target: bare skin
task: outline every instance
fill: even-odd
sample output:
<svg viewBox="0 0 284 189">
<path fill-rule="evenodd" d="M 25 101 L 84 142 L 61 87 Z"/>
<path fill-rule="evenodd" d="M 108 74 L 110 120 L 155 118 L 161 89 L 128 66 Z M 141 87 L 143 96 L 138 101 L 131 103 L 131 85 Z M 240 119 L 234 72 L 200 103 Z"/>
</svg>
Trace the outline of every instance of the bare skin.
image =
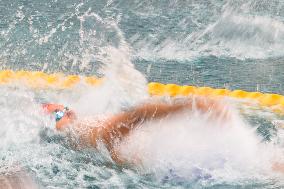
<svg viewBox="0 0 284 189">
<path fill-rule="evenodd" d="M 131 131 L 144 122 L 154 120 L 161 119 L 169 115 L 177 114 L 185 110 L 191 110 L 195 109 L 203 113 L 209 112 L 212 119 L 230 120 L 232 116 L 227 106 L 217 100 L 206 97 L 197 97 L 193 99 L 189 97 L 186 101 L 169 104 L 160 102 L 152 103 L 147 103 L 136 107 L 131 110 L 114 115 L 103 121 L 100 127 L 91 127 L 89 125 L 79 121 L 72 110 L 67 111 L 63 117 L 56 123 L 56 130 L 63 131 L 68 126 L 75 127 L 78 132 L 81 136 L 81 143 L 86 146 L 97 147 L 97 141 L 99 140 L 103 141 L 110 153 L 113 160 L 118 163 L 123 163 L 124 161 L 115 150 L 115 142 L 119 141 L 128 136 Z M 57 110 L 63 110 L 65 106 L 54 104 L 45 104 L 44 108 L 47 112 L 51 113 Z M 272 170 L 284 173 L 284 164 L 278 162 L 272 163 Z M 91 129 L 84 129 L 87 127 Z"/>
</svg>

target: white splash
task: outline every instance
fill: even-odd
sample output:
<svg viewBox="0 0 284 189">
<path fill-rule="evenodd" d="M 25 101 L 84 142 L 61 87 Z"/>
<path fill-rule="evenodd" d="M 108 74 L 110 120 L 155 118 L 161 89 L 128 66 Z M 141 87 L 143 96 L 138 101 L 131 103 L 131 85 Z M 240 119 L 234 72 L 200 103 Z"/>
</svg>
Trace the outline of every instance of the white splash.
<svg viewBox="0 0 284 189">
<path fill-rule="evenodd" d="M 144 125 L 131 134 L 127 140 L 120 147 L 120 151 L 124 158 L 137 161 L 142 166 L 144 171 L 148 171 L 155 172 L 162 180 L 165 176 L 169 177 L 174 175 L 185 180 L 205 179 L 230 182 L 254 179 L 254 178 L 261 179 L 266 178 L 274 174 L 271 169 L 273 161 L 278 161 L 277 157 L 281 159 L 280 152 L 278 147 L 268 144 L 261 143 L 261 138 L 256 134 L 255 130 L 248 126 L 236 112 L 233 119 L 228 121 L 219 121 L 208 119 L 208 115 L 203 115 L 196 112 L 188 112 L 183 115 L 168 117 L 160 121 L 150 122 Z"/>
<path fill-rule="evenodd" d="M 189 33 L 186 31 L 180 34 L 182 36 L 171 36 L 171 34 L 158 44 L 155 39 L 150 39 L 146 38 L 137 41 L 140 35 L 133 36 L 132 40 L 133 46 L 137 49 L 136 56 L 143 59 L 150 60 L 155 60 L 159 59 L 184 61 L 185 60 L 191 60 L 201 56 L 211 56 L 211 55 L 219 57 L 225 56 L 232 57 L 239 59 L 253 58 L 254 59 L 262 59 L 272 57 L 283 56 L 284 32 L 284 24 L 281 18 L 255 14 L 246 7 L 251 1 L 242 5 L 242 9 L 240 11 L 238 5 L 231 5 L 232 1 L 228 1 L 223 7 L 220 15 L 217 20 L 208 24 L 196 31 L 193 31 Z M 185 25 L 190 24 L 185 18 L 178 23 L 179 25 Z M 216 11 L 215 16 L 219 14 Z"/>
</svg>

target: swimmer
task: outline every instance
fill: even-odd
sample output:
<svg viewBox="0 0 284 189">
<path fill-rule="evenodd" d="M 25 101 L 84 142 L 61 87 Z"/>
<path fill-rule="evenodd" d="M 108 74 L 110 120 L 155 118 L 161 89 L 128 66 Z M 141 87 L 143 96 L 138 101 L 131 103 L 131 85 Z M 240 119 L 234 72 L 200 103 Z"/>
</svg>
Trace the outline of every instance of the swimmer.
<svg viewBox="0 0 284 189">
<path fill-rule="evenodd" d="M 121 141 L 124 138 L 134 129 L 145 122 L 153 120 L 161 119 L 167 116 L 179 113 L 183 111 L 195 109 L 204 113 L 209 112 L 213 119 L 218 118 L 229 119 L 230 115 L 228 107 L 216 100 L 208 98 L 195 97 L 197 98 L 190 98 L 179 100 L 174 100 L 170 103 L 159 102 L 145 103 L 136 107 L 134 107 L 130 110 L 113 115 L 109 117 L 103 117 L 100 119 L 88 120 L 78 119 L 74 111 L 62 105 L 54 104 L 43 104 L 43 109 L 48 113 L 55 114 L 56 124 L 56 129 L 60 131 L 64 131 L 71 128 L 78 136 L 80 146 L 88 146 L 97 147 L 97 141 L 100 140 L 105 144 L 113 160 L 117 162 L 122 162 L 122 160 L 115 149 L 117 142 Z"/>
<path fill-rule="evenodd" d="M 64 131 L 71 128 L 78 135 L 80 146 L 86 146 L 97 147 L 97 142 L 102 141 L 105 145 L 114 161 L 118 163 L 123 163 L 124 161 L 119 155 L 116 149 L 117 144 L 130 134 L 130 132 L 145 122 L 155 120 L 161 119 L 167 116 L 177 114 L 187 110 L 196 110 L 202 113 L 208 113 L 210 119 L 225 121 L 230 121 L 232 118 L 232 114 L 229 107 L 221 101 L 207 97 L 193 97 L 180 100 L 174 99 L 171 103 L 159 102 L 145 103 L 141 105 L 134 107 L 130 110 L 116 114 L 106 118 L 84 121 L 78 119 L 74 111 L 62 105 L 54 104 L 43 104 L 44 110 L 48 113 L 54 113 L 56 121 L 56 129 L 60 131 Z M 273 170 L 284 173 L 284 164 L 278 163 L 278 162 L 272 165 Z"/>
</svg>

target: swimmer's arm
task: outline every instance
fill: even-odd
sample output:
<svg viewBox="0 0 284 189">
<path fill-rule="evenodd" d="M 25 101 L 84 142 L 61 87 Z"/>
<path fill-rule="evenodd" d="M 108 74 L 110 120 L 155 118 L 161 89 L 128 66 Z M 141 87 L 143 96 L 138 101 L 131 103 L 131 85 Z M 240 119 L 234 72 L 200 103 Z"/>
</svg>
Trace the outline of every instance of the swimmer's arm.
<svg viewBox="0 0 284 189">
<path fill-rule="evenodd" d="M 204 112 L 210 111 L 212 109 L 217 111 L 216 116 L 221 111 L 223 107 L 221 103 L 213 99 L 207 98 L 197 97 L 199 98 L 189 98 L 184 101 L 180 102 L 176 102 L 172 104 L 162 103 L 149 103 L 141 105 L 135 108 L 130 111 L 124 112 L 112 117 L 106 121 L 106 125 L 102 131 L 102 138 L 106 146 L 109 151 L 111 156 L 114 161 L 120 164 L 124 162 L 124 161 L 120 156 L 115 149 L 114 141 L 122 139 L 129 134 L 129 132 L 140 124 L 146 121 L 151 120 L 159 119 L 168 116 L 166 115 L 177 113 L 187 109 L 191 110 L 194 109 Z"/>
<path fill-rule="evenodd" d="M 189 98 L 182 102 L 177 102 L 172 104 L 162 103 L 150 103 L 139 106 L 130 111 L 122 113 L 118 115 L 112 117 L 108 122 L 110 129 L 115 129 L 122 125 L 126 125 L 130 127 L 134 126 L 140 123 L 153 119 L 157 119 L 165 117 L 170 114 L 174 114 L 184 110 L 191 110 L 195 109 L 204 113 L 209 112 L 215 117 L 221 116 L 224 118 L 228 118 L 229 114 L 227 107 L 219 101 L 208 97 L 198 97 L 194 98 Z"/>
<path fill-rule="evenodd" d="M 151 120 L 159 119 L 168 116 L 166 115 L 177 113 L 187 109 L 191 110 L 196 109 L 202 112 L 214 111 L 213 117 L 221 115 L 224 107 L 219 101 L 213 99 L 200 97 L 193 98 L 195 99 L 189 98 L 182 102 L 177 102 L 172 104 L 162 103 L 150 103 L 139 106 L 130 111 L 124 112 L 112 117 L 106 121 L 106 125 L 102 131 L 102 136 L 105 144 L 110 152 L 113 159 L 118 160 L 120 159 L 116 152 L 115 153 L 113 141 L 117 139 L 121 140 L 122 139 L 129 134 L 129 132 L 140 124 L 146 121 Z"/>
<path fill-rule="evenodd" d="M 224 101 L 217 98 L 203 97 L 197 97 L 191 102 L 193 103 L 189 105 L 192 110 L 197 110 L 203 113 L 208 113 L 209 119 L 216 120 L 214 119 L 228 120 L 232 119 L 232 112 L 231 112 L 229 107 Z"/>
<path fill-rule="evenodd" d="M 106 124 L 103 130 L 101 130 L 101 135 L 104 142 L 112 158 L 116 163 L 121 164 L 125 162 L 121 156 L 117 153 L 116 148 L 114 141 L 123 139 L 127 135 L 128 135 L 130 131 L 139 125 L 139 123 L 142 123 L 153 118 L 156 119 L 160 117 L 164 117 L 170 113 L 177 112 L 187 107 L 183 104 L 171 104 L 173 105 L 162 103 L 152 103 L 150 104 L 144 104 L 133 109 L 133 110 L 121 113 L 112 117 L 106 121 Z"/>
<path fill-rule="evenodd" d="M 222 116 L 222 118 L 226 118 L 226 119 L 230 116 L 226 115 L 231 113 L 228 110 L 228 106 L 225 105 L 221 100 L 215 99 L 208 97 L 194 97 L 192 98 L 188 98 L 184 100 L 180 101 L 177 101 L 172 104 L 159 103 L 157 104 L 147 104 L 143 107 L 142 107 L 140 111 L 144 112 L 146 121 L 151 118 L 158 119 L 167 116 L 167 115 L 177 113 L 184 110 L 195 110 L 199 111 L 203 113 L 210 113 L 211 118 L 214 118 Z"/>
</svg>

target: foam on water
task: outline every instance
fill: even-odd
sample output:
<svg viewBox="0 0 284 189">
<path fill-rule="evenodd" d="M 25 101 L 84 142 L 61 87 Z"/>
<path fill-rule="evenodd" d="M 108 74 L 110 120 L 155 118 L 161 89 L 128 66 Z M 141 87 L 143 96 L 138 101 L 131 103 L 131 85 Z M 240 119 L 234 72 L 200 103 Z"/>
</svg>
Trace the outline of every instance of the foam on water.
<svg viewBox="0 0 284 189">
<path fill-rule="evenodd" d="M 223 56 L 235 57 L 239 59 L 254 58 L 266 58 L 282 56 L 284 28 L 281 13 L 283 2 L 274 0 L 270 3 L 262 0 L 236 1 L 226 0 L 228 1 L 212 0 L 206 2 L 190 1 L 180 1 L 157 3 L 142 1 L 134 1 L 128 4 L 124 2 L 120 4 L 113 1 L 99 1 L 95 3 L 91 1 L 81 2 L 71 2 L 74 0 L 66 0 L 64 4 L 56 1 L 41 5 L 35 3 L 34 10 L 18 1 L 13 2 L 8 8 L 9 12 L 3 10 L 3 19 L 1 23 L 6 27 L 1 27 L 2 41 L 0 57 L 4 67 L 15 67 L 19 70 L 18 64 L 22 63 L 28 68 L 35 68 L 43 70 L 59 70 L 69 72 L 89 72 L 94 71 L 94 56 L 100 52 L 99 48 L 105 46 L 117 47 L 127 41 L 134 50 L 133 57 L 148 60 L 154 60 L 161 59 L 182 61 L 200 57 L 213 55 L 218 57 Z M 56 11 L 45 12 L 46 8 L 52 10 L 52 7 L 59 7 Z M 122 39 L 125 34 L 128 40 Z M 59 19 L 49 19 L 54 16 Z M 5 1 L 1 7 L 5 7 Z M 15 56 L 10 57 L 11 53 Z"/>
<path fill-rule="evenodd" d="M 136 158 L 138 162 L 142 162 L 143 171 L 155 172 L 156 176 L 162 180 L 166 178 L 175 182 L 177 178 L 182 182 L 196 181 L 197 180 L 219 183 L 234 182 L 240 183 L 252 180 L 269 180 L 274 173 L 271 170 L 271 162 L 283 159 L 277 146 L 261 143 L 261 137 L 257 135 L 255 130 L 246 123 L 239 115 L 235 114 L 233 120 L 225 121 L 216 121 L 208 119 L 208 115 L 204 115 L 197 113 L 190 113 L 188 112 L 183 115 L 173 117 L 169 117 L 160 121 L 151 122 L 142 126 L 131 135 L 120 148 L 125 158 Z"/>
<path fill-rule="evenodd" d="M 162 59 L 183 61 L 186 60 L 191 60 L 203 56 L 232 57 L 243 60 L 247 58 L 258 59 L 262 59 L 272 57 L 283 56 L 284 25 L 282 20 L 278 16 L 273 17 L 260 14 L 253 9 L 257 9 L 254 1 L 242 2 L 227 1 L 220 10 L 221 14 L 215 12 L 214 14 L 218 19 L 201 26 L 195 31 L 190 32 L 186 31 L 182 32 L 179 37 L 175 36 L 166 36 L 164 40 L 157 44 L 155 39 L 151 40 L 146 38 L 142 40 L 136 40 L 137 37 L 133 37 L 134 45 L 138 49 L 136 56 L 143 59 L 152 60 Z M 179 27 L 184 26 L 187 28 L 189 24 L 193 25 L 191 18 L 184 18 L 177 24 Z"/>
<path fill-rule="evenodd" d="M 40 116 L 39 112 L 41 112 L 38 104 L 34 100 L 34 94 L 28 91 L 16 89 L 12 89 L 1 87 L 1 125 L 0 129 L 1 135 L 1 159 L 4 161 L 1 161 L 1 167 L 8 167 L 19 162 L 23 162 L 27 163 L 35 155 L 31 149 L 33 148 L 38 149 L 39 141 L 40 141 L 39 134 L 40 128 L 46 126 L 47 122 L 43 121 L 46 120 Z"/>
</svg>

